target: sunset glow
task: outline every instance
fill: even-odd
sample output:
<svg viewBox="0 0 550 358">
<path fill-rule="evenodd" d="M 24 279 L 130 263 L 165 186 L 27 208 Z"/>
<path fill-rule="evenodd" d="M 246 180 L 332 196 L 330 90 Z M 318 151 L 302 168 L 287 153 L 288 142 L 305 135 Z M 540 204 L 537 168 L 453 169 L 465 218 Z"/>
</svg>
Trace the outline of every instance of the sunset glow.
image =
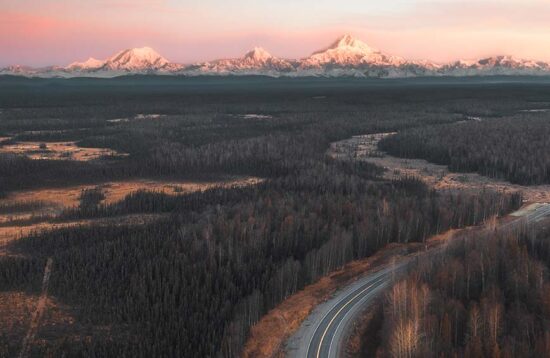
<svg viewBox="0 0 550 358">
<path fill-rule="evenodd" d="M 218 0 L 191 1 L 159 0 L 92 0 L 83 2 L 66 0 L 20 1 L 0 0 L 0 65 L 19 64 L 38 66 L 54 64 L 65 65 L 72 61 L 106 57 L 121 49 L 142 46 L 153 47 L 173 62 L 186 63 L 216 58 L 240 56 L 252 47 L 260 45 L 279 57 L 303 58 L 343 33 L 351 33 L 378 49 L 408 58 L 440 61 L 500 54 L 507 54 L 523 58 L 550 60 L 550 2 L 541 0 L 472 1 L 450 0 L 395 0 L 382 2 L 351 0 L 332 1 L 326 0 L 290 1 L 241 0 L 229 2 Z"/>
</svg>

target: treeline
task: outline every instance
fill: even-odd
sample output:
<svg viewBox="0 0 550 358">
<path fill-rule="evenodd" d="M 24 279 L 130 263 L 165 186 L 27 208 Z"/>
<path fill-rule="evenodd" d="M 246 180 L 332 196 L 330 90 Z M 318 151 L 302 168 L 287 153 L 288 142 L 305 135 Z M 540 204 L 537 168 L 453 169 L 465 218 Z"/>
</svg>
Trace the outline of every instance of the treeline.
<svg viewBox="0 0 550 358">
<path fill-rule="evenodd" d="M 174 177 L 181 178 L 206 177 L 210 175 L 231 174 L 253 175 L 269 177 L 280 176 L 298 168 L 304 158 L 322 158 L 324 148 L 328 146 L 327 138 L 316 132 L 297 135 L 289 135 L 267 136 L 238 140 L 223 141 L 218 143 L 194 147 L 187 146 L 177 143 L 167 143 L 151 148 L 149 153 L 141 157 L 134 157 L 127 160 L 102 163 L 94 162 L 90 163 L 84 162 L 49 160 L 32 160 L 25 157 L 11 154 L 0 154 L 0 187 L 11 190 L 36 186 L 59 185 L 61 181 L 65 185 L 82 182 L 89 183 L 111 180 L 119 180 L 135 177 Z"/>
<path fill-rule="evenodd" d="M 38 293 L 40 289 L 40 284 L 42 280 L 42 273 L 46 261 L 41 259 L 33 258 L 26 258 L 6 256 L 7 257 L 0 257 L 0 291 L 19 290 L 29 291 L 33 293 Z"/>
<path fill-rule="evenodd" d="M 18 241 L 14 249 L 37 258 L 54 257 L 54 266 L 49 293 L 76 309 L 78 322 L 111 327 L 127 327 L 130 333 L 107 339 L 95 337 L 90 341 L 57 341 L 38 350 L 37 354 L 59 355 L 63 352 L 85 356 L 186 357 L 237 356 L 246 338 L 251 325 L 270 309 L 301 288 L 352 260 L 370 255 L 390 242 L 419 242 L 433 234 L 449 228 L 478 223 L 494 215 L 515 209 L 521 204 L 521 196 L 488 192 L 477 195 L 459 194 L 436 194 L 415 178 L 391 182 L 375 180 L 379 169 L 368 165 L 330 161 L 313 163 L 296 173 L 271 180 L 242 196 L 240 201 L 229 188 L 227 200 L 204 207 L 193 203 L 197 196 L 180 196 L 181 206 L 170 207 L 171 217 L 142 227 L 102 226 L 63 229 Z M 142 193 L 129 199 L 129 211 L 142 207 L 152 211 L 166 209 L 154 203 L 165 203 L 166 197 Z M 20 275 L 37 275 L 34 268 L 25 271 L 5 280 L 15 283 Z M 205 197 L 221 195 L 222 190 L 212 190 Z"/>
<path fill-rule="evenodd" d="M 124 165 L 120 166 L 114 163 L 93 163 L 69 161 L 51 160 L 33 160 L 21 155 L 17 155 L 5 153 L 0 153 L 0 193 L 5 192 L 36 187 L 61 186 L 65 186 L 78 183 L 88 183 L 99 182 L 111 179 L 123 179 L 135 175 L 135 171 Z"/>
<path fill-rule="evenodd" d="M 321 192 L 331 189 L 347 192 L 357 191 L 357 185 L 364 186 L 366 180 L 372 180 L 379 179 L 379 175 L 383 173 L 383 169 L 367 162 L 358 161 L 351 163 L 334 160 L 327 157 L 322 161 L 309 161 L 308 166 L 304 165 L 293 175 L 289 175 L 276 179 L 272 179 L 250 186 L 236 185 L 232 187 L 216 187 L 201 191 L 176 195 L 144 190 L 140 190 L 130 193 L 121 200 L 110 204 L 98 203 L 94 205 L 79 205 L 75 207 L 65 209 L 56 219 L 61 221 L 79 219 L 109 217 L 140 213 L 167 213 L 176 212 L 180 214 L 186 212 L 199 212 L 212 205 L 232 205 L 255 198 L 258 193 L 270 188 L 282 191 L 292 189 L 292 191 L 313 189 L 317 192 Z M 426 186 L 412 178 L 401 183 L 416 183 L 421 191 L 427 190 Z M 348 183 L 346 178 L 341 176 L 356 175 L 360 180 Z M 338 183 L 336 188 L 334 180 Z"/>
<path fill-rule="evenodd" d="M 423 260 L 409 276 L 393 286 L 384 304 L 383 319 L 380 330 L 381 344 L 376 352 L 377 356 L 402 357 L 550 357 L 550 339 L 548 323 L 550 319 L 550 279 L 548 272 L 550 261 L 550 244 L 548 240 L 549 230 L 537 233 L 528 230 L 520 234 L 498 232 L 489 235 L 457 240 L 441 256 L 428 260 Z"/>
<path fill-rule="evenodd" d="M 533 116 L 522 114 L 511 118 L 503 119 L 492 119 L 447 125 L 423 127 L 401 131 L 395 135 L 384 138 L 378 145 L 381 149 L 399 157 L 412 158 L 421 158 L 439 164 L 448 165 L 451 171 L 468 172 L 475 172 L 492 177 L 506 179 L 514 183 L 530 185 L 550 183 L 550 125 L 547 118 L 541 115 Z"/>
<path fill-rule="evenodd" d="M 236 186 L 232 188 L 211 188 L 203 191 L 183 194 L 173 195 L 157 192 L 144 190 L 140 190 L 130 193 L 120 201 L 109 204 L 82 205 L 82 201 L 78 206 L 66 209 L 54 220 L 61 221 L 79 219 L 102 218 L 113 217 L 131 214 L 186 212 L 198 212 L 204 210 L 210 206 L 217 205 L 233 205 L 245 200 L 253 198 L 256 194 L 256 188 Z"/>
</svg>

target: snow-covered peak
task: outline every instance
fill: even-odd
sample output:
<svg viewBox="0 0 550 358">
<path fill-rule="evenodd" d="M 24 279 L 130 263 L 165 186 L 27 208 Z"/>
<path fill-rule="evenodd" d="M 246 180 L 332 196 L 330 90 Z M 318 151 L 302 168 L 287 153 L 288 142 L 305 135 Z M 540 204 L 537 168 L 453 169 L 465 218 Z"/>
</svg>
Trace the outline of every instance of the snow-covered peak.
<svg viewBox="0 0 550 358">
<path fill-rule="evenodd" d="M 372 48 L 365 43 L 359 40 L 348 34 L 347 34 L 337 39 L 335 42 L 334 42 L 327 48 L 315 52 L 314 54 L 321 53 L 333 50 L 340 51 L 357 52 L 365 54 L 374 53 L 379 51 Z"/>
<path fill-rule="evenodd" d="M 169 64 L 170 62 L 150 47 L 138 48 L 128 49 L 120 52 L 105 61 L 105 67 L 111 70 L 140 71 L 151 70 L 157 70 Z"/>
<path fill-rule="evenodd" d="M 244 57 L 246 59 L 250 59 L 259 62 L 265 62 L 274 57 L 268 52 L 264 49 L 260 47 L 254 47 L 251 51 L 247 52 Z"/>
<path fill-rule="evenodd" d="M 17 74 L 21 73 L 25 73 L 35 71 L 35 69 L 29 66 L 19 65 L 11 65 L 2 69 L 3 72 L 8 73 Z"/>
<path fill-rule="evenodd" d="M 105 62 L 101 60 L 96 59 L 92 57 L 89 58 L 89 59 L 83 62 L 74 62 L 67 66 L 66 69 L 69 70 L 86 70 L 95 69 L 99 68 L 103 66 Z"/>
<path fill-rule="evenodd" d="M 328 48 L 315 52 L 309 57 L 301 61 L 300 67 L 303 69 L 322 68 L 327 66 L 332 67 L 338 67 L 379 66 L 400 66 L 406 62 L 398 57 L 386 55 L 377 50 L 372 48 L 365 43 L 349 35 L 344 35 L 331 44 Z"/>
<path fill-rule="evenodd" d="M 295 70 L 293 64 L 286 60 L 278 58 L 272 55 L 267 51 L 260 47 L 255 47 L 241 58 L 221 59 L 209 62 L 199 63 L 188 67 L 187 70 L 194 74 L 219 74 L 228 75 L 251 74 L 258 74 L 263 75 L 278 76 L 282 73 L 287 73 Z"/>
<path fill-rule="evenodd" d="M 498 66 L 514 68 L 521 67 L 537 67 L 537 62 L 521 59 L 517 59 L 511 56 L 505 55 L 507 56 L 496 56 L 482 59 L 478 60 L 477 64 L 481 66 Z"/>
<path fill-rule="evenodd" d="M 515 58 L 515 57 L 507 55 L 502 55 L 498 56 L 495 56 L 472 60 L 459 60 L 451 63 L 445 66 L 449 68 L 486 69 L 499 68 L 518 69 L 544 69 L 548 68 L 548 63 L 537 61 L 528 60 Z"/>
</svg>

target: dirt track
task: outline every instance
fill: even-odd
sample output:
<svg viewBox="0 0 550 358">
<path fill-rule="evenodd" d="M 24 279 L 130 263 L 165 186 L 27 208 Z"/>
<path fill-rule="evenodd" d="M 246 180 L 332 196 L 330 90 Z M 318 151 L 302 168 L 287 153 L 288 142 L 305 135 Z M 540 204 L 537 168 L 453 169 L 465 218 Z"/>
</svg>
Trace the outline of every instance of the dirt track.
<svg viewBox="0 0 550 358">
<path fill-rule="evenodd" d="M 42 290 L 34 313 L 28 330 L 22 344 L 22 348 L 18 358 L 24 358 L 29 356 L 30 348 L 33 342 L 40 324 L 41 319 L 43 315 L 46 305 L 48 297 L 48 288 L 53 262 L 53 258 L 48 258 L 45 268 L 44 275 L 42 283 Z"/>
</svg>

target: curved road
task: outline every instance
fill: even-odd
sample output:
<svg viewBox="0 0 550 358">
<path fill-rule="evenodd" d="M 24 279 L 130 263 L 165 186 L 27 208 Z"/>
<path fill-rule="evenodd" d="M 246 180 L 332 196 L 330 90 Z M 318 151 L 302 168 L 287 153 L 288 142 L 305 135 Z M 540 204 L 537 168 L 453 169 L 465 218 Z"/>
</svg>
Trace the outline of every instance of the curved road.
<svg viewBox="0 0 550 358">
<path fill-rule="evenodd" d="M 395 268 L 386 268 L 379 272 L 370 276 L 358 287 L 337 301 L 329 311 L 325 314 L 323 318 L 316 327 L 308 345 L 305 357 L 311 358 L 322 357 L 337 357 L 341 351 L 343 340 L 339 338 L 342 337 L 345 330 L 361 308 L 373 298 L 377 296 L 392 280 Z M 405 267 L 402 263 L 400 268 Z"/>
<path fill-rule="evenodd" d="M 335 358 L 343 356 L 344 347 L 349 329 L 358 316 L 393 281 L 393 277 L 405 271 L 411 260 L 422 258 L 428 255 L 432 255 L 442 251 L 442 246 L 402 260 L 397 264 L 387 266 L 378 271 L 363 277 L 347 287 L 339 291 L 330 299 L 317 307 L 303 323 L 299 330 L 286 342 L 287 357 L 305 358 Z M 550 215 L 550 204 L 542 204 L 530 212 L 523 214 L 522 219 L 517 219 L 500 226 L 500 229 L 509 229 L 524 223 L 534 223 Z"/>
</svg>

